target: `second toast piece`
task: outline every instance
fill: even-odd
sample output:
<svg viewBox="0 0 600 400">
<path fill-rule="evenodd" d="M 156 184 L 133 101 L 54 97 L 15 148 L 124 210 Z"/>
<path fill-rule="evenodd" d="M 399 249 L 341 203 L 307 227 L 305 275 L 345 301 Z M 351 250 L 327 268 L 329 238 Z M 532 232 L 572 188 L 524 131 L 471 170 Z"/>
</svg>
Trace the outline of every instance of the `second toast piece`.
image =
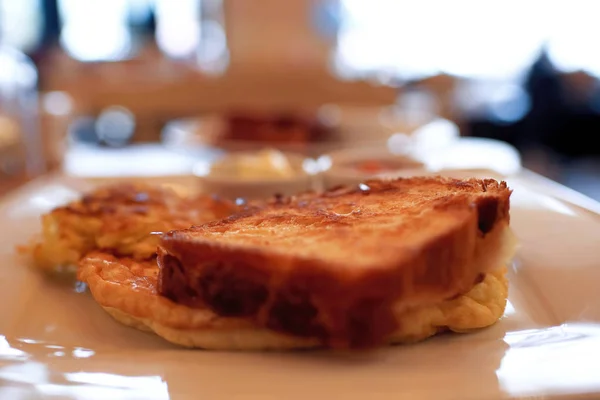
<svg viewBox="0 0 600 400">
<path fill-rule="evenodd" d="M 217 315 L 248 318 L 272 330 L 303 337 L 316 337 L 330 347 L 365 347 L 383 343 L 397 327 L 395 312 L 442 301 L 467 292 L 491 270 L 503 266 L 513 253 L 509 233 L 509 190 L 504 182 L 477 179 L 461 180 L 435 177 L 375 181 L 323 193 L 278 199 L 269 206 L 260 210 L 164 235 L 159 248 L 159 292 L 178 303 L 193 307 L 210 307 Z"/>
</svg>

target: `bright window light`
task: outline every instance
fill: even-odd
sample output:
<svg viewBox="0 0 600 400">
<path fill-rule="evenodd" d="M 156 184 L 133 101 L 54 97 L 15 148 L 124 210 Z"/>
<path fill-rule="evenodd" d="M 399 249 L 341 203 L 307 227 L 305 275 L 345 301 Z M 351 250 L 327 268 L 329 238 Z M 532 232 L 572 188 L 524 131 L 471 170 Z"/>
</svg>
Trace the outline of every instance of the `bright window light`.
<svg viewBox="0 0 600 400">
<path fill-rule="evenodd" d="M 63 22 L 63 27 L 61 32 L 60 41 L 64 49 L 74 58 L 81 61 L 117 61 L 126 58 L 131 50 L 131 35 L 127 26 L 128 6 L 127 0 L 59 0 L 58 3 L 60 16 Z"/>
<path fill-rule="evenodd" d="M 431 0 L 410 1 L 406 0 L 341 0 L 341 23 L 334 60 L 335 69 L 343 77 L 362 76 L 370 74 L 390 74 L 403 79 L 418 79 L 441 73 L 445 73 L 465 78 L 512 81 L 522 76 L 546 45 L 552 61 L 563 71 L 583 70 L 600 77 L 600 58 L 596 57 L 594 50 L 600 37 L 600 26 L 595 19 L 600 11 L 600 3 L 596 0 L 526 0 L 505 0 L 501 2 L 489 0 L 457 0 L 453 1 Z"/>
<path fill-rule="evenodd" d="M 194 56 L 199 45 L 201 37 L 200 22 L 201 13 L 200 0 L 179 0 L 175 2 L 167 0 L 156 0 L 155 6 L 157 23 L 156 34 L 157 43 L 160 49 L 169 56 L 173 58 L 186 58 Z"/>
</svg>

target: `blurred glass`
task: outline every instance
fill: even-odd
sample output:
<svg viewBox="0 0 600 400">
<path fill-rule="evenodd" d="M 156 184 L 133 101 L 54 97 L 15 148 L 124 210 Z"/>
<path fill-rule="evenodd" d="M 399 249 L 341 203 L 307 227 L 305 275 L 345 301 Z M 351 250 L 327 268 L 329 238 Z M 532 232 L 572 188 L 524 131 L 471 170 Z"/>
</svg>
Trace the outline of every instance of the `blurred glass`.
<svg viewBox="0 0 600 400">
<path fill-rule="evenodd" d="M 182 0 L 176 3 L 166 0 L 156 0 L 156 42 L 163 53 L 169 57 L 175 59 L 192 59 L 196 52 L 200 43 L 201 35 L 201 15 L 200 0 Z"/>
<path fill-rule="evenodd" d="M 222 4 L 221 0 L 182 0 L 175 2 L 167 0 L 155 0 L 156 26 L 156 41 L 159 48 L 168 58 L 184 61 L 194 64 L 206 73 L 219 74 L 225 70 L 228 64 L 229 57 L 224 26 Z"/>
<path fill-rule="evenodd" d="M 77 60 L 86 62 L 101 61 L 116 61 L 125 59 L 130 56 L 132 48 L 132 36 L 128 24 L 128 0 L 58 0 L 59 12 L 63 25 L 61 30 L 60 39 L 61 44 L 68 54 Z"/>
<path fill-rule="evenodd" d="M 36 49 L 42 41 L 43 21 L 44 16 L 41 5 L 41 0 L 0 0 L 0 34 L 3 44 L 27 53 Z"/>
<path fill-rule="evenodd" d="M 48 169 L 55 169 L 61 167 L 68 143 L 67 140 L 68 129 L 74 117 L 74 101 L 68 93 L 61 91 L 52 91 L 40 94 L 40 129 L 43 134 L 44 151 Z"/>
<path fill-rule="evenodd" d="M 39 131 L 37 107 L 37 71 L 30 59 L 19 51 L 0 45 L 0 179 L 24 178 L 36 176 L 45 170 L 45 162 L 42 142 Z"/>
</svg>

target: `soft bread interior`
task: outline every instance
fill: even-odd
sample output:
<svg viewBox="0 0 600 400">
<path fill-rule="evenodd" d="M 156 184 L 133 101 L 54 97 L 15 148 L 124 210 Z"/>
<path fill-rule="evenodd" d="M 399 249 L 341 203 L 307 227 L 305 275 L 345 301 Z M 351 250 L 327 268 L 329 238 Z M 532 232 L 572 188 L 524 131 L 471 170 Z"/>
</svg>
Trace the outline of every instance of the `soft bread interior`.
<svg viewBox="0 0 600 400">
<path fill-rule="evenodd" d="M 464 265 L 462 269 L 465 271 L 473 271 L 478 272 L 480 276 L 486 275 L 497 269 L 499 265 L 508 265 L 513 258 L 517 249 L 518 242 L 514 234 L 507 223 L 504 222 L 499 224 L 490 232 L 477 238 L 474 250 L 475 254 L 469 265 Z M 409 295 L 405 295 L 402 301 L 397 303 L 395 307 L 397 313 L 414 308 L 440 303 L 439 297 L 441 293 L 438 288 L 432 289 L 426 287 L 414 286 L 406 286 L 413 291 Z M 470 290 L 473 286 L 473 281 L 466 281 L 463 277 L 463 282 L 455 284 L 458 289 L 451 293 L 446 293 L 446 297 L 452 297 Z"/>
<path fill-rule="evenodd" d="M 387 341 L 391 344 L 402 344 L 420 341 L 444 331 L 463 333 L 487 327 L 495 323 L 504 313 L 508 291 L 508 281 L 506 277 L 506 266 L 494 270 L 487 274 L 482 282 L 478 283 L 468 292 L 454 299 L 448 300 L 436 305 L 416 308 L 398 313 L 399 328 Z M 125 310 L 105 306 L 104 309 L 119 322 L 143 331 L 151 331 L 169 342 L 181 346 L 211 350 L 246 351 L 286 350 L 315 348 L 322 347 L 318 340 L 289 336 L 258 327 L 213 328 L 213 327 L 189 329 L 166 326 L 159 321 L 132 315 Z"/>
</svg>

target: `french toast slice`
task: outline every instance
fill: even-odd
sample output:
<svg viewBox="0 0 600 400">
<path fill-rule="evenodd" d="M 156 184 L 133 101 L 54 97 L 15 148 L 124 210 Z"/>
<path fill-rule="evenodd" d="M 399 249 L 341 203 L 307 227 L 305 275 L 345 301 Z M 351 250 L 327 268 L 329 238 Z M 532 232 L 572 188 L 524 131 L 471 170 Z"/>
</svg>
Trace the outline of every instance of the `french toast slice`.
<svg viewBox="0 0 600 400">
<path fill-rule="evenodd" d="M 168 187 L 141 183 L 117 183 L 99 187 L 67 205 L 56 208 L 41 217 L 42 231 L 39 237 L 33 238 L 29 246 L 21 246 L 21 252 L 31 255 L 34 266 L 39 269 L 52 272 L 63 267 L 74 267 L 85 254 L 92 251 L 102 250 L 113 254 L 127 256 L 141 261 L 155 256 L 160 233 L 175 229 L 184 229 L 196 224 L 226 217 L 241 209 L 234 204 L 226 200 L 204 195 L 194 196 L 185 196 Z"/>
<path fill-rule="evenodd" d="M 504 265 L 512 257 L 514 246 L 509 227 L 510 190 L 505 183 L 490 179 L 472 179 L 462 180 L 438 177 L 418 177 L 384 181 L 378 180 L 368 181 L 355 187 L 343 187 L 320 194 L 308 194 L 290 198 L 278 198 L 266 207 L 188 229 L 169 232 L 162 236 L 158 252 L 160 294 L 178 303 L 194 308 L 209 308 L 219 316 L 246 318 L 259 326 L 298 337 L 315 338 L 330 347 L 347 348 L 368 347 L 384 343 L 398 328 L 397 313 L 441 302 L 466 293 L 489 272 Z"/>
</svg>

